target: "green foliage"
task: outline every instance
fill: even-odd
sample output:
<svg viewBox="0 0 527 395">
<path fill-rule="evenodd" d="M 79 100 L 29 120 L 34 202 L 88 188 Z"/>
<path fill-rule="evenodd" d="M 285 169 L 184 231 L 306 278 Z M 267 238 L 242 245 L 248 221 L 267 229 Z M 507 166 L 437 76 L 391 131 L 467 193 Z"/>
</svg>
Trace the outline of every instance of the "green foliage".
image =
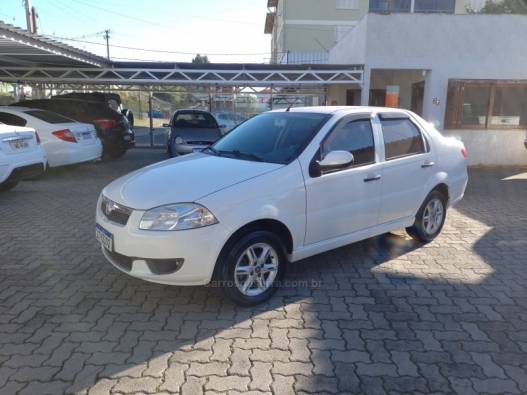
<svg viewBox="0 0 527 395">
<path fill-rule="evenodd" d="M 210 62 L 207 55 L 202 55 L 198 54 L 192 59 L 192 63 L 197 64 L 206 64 L 210 63 Z"/>
<path fill-rule="evenodd" d="M 475 11 L 469 8 L 466 10 L 470 13 L 479 14 L 527 14 L 527 0 L 505 0 L 499 1 L 487 0 L 484 6 L 479 11 Z"/>
</svg>

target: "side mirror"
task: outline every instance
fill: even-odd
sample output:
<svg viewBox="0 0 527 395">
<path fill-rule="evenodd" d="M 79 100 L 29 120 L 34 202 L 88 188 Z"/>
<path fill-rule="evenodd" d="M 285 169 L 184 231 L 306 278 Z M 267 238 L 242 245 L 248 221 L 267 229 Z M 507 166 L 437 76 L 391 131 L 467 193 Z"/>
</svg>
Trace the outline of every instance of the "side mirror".
<svg viewBox="0 0 527 395">
<path fill-rule="evenodd" d="M 168 123 L 163 123 L 162 126 L 166 128 L 170 127 L 170 124 Z"/>
<path fill-rule="evenodd" d="M 351 164 L 354 162 L 354 155 L 347 151 L 338 150 L 330 151 L 322 160 L 318 162 L 319 169 L 324 170 L 337 169 L 349 166 Z"/>
</svg>

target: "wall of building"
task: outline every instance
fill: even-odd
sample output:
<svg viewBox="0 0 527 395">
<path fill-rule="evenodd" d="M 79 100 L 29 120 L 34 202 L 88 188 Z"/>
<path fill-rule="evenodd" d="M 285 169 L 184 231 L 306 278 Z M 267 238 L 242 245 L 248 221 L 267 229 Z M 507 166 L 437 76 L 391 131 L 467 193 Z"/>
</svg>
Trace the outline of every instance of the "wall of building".
<svg viewBox="0 0 527 395">
<path fill-rule="evenodd" d="M 527 35 L 527 17 L 520 15 L 452 15 L 430 14 L 394 14 L 388 15 L 368 14 L 361 20 L 356 28 L 330 51 L 329 63 L 365 64 L 366 74 L 372 69 L 426 69 L 423 117 L 442 130 L 444 120 L 448 79 L 502 79 L 527 80 L 527 51 L 524 46 Z M 464 131 L 444 132 L 458 134 L 463 138 L 471 154 L 471 164 L 504 164 L 487 152 L 493 152 L 504 157 L 509 164 L 527 164 L 527 152 L 523 145 L 525 130 L 509 131 L 475 130 L 470 132 Z"/>
<path fill-rule="evenodd" d="M 527 137 L 527 130 L 514 129 L 504 130 L 472 130 L 463 129 L 459 130 L 445 130 L 441 133 L 448 136 L 455 136 L 462 140 L 467 148 L 468 152 L 468 163 L 472 166 L 500 166 L 511 165 L 522 166 L 527 165 L 527 150 L 524 145 L 524 142 Z"/>
</svg>

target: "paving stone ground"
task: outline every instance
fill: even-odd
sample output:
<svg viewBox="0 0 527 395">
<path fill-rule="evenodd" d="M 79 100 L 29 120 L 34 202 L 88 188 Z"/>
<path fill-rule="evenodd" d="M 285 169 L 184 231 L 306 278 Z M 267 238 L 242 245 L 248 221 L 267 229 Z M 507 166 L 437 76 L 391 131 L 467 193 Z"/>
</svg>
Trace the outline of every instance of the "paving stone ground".
<svg viewBox="0 0 527 395">
<path fill-rule="evenodd" d="M 56 170 L 39 180 L 25 182 L 11 192 L 0 195 L 0 394 L 43 394 L 216 393 L 243 394 L 338 393 L 399 394 L 405 393 L 513 394 L 527 393 L 527 177 L 512 177 L 527 169 L 473 170 L 465 199 L 457 208 L 450 210 L 444 231 L 436 241 L 425 246 L 414 244 L 402 231 L 371 239 L 293 264 L 284 285 L 270 302 L 249 310 L 237 307 L 224 298 L 218 289 L 198 287 L 188 288 L 167 287 L 135 280 L 115 270 L 103 258 L 94 239 L 94 210 L 99 190 L 111 180 L 134 169 L 165 158 L 162 151 L 136 149 L 118 161 L 88 164 Z"/>
</svg>

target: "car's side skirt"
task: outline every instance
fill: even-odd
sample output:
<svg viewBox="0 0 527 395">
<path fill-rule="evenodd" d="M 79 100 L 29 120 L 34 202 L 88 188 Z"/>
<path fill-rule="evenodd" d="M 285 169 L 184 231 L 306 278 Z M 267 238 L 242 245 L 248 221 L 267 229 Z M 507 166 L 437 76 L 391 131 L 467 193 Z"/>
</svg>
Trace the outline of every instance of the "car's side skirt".
<svg viewBox="0 0 527 395">
<path fill-rule="evenodd" d="M 289 260 L 292 262 L 296 261 L 321 253 L 372 237 L 389 232 L 396 229 L 410 227 L 414 222 L 415 218 L 411 216 L 400 219 L 368 228 L 327 240 L 301 247 L 296 250 L 289 256 Z"/>
</svg>

